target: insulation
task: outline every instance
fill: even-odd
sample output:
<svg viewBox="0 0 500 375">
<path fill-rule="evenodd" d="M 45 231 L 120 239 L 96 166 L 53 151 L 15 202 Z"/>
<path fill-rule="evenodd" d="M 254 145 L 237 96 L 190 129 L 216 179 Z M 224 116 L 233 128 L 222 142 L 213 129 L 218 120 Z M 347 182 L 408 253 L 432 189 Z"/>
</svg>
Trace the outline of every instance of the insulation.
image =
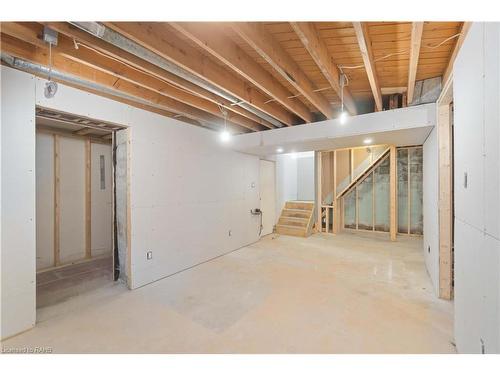
<svg viewBox="0 0 500 375">
<path fill-rule="evenodd" d="M 357 197 L 358 229 L 373 230 L 373 174 L 369 174 L 357 187 Z"/>
<path fill-rule="evenodd" d="M 352 189 L 350 192 L 345 195 L 344 200 L 344 226 L 347 228 L 356 229 L 356 190 Z"/>
<path fill-rule="evenodd" d="M 398 205 L 397 203 L 398 213 L 398 233 L 408 233 L 408 164 L 408 149 L 397 149 L 397 197 Z"/>
<path fill-rule="evenodd" d="M 375 230 L 388 232 L 390 229 L 390 158 L 386 157 L 378 167 L 374 171 L 374 186 L 375 208 L 374 212 L 375 226 Z"/>
<path fill-rule="evenodd" d="M 409 163 L 410 175 L 409 179 L 410 187 L 410 234 L 423 234 L 423 200 L 422 202 L 423 194 L 423 172 L 422 165 L 423 167 L 422 148 L 411 148 L 409 151 Z"/>
</svg>

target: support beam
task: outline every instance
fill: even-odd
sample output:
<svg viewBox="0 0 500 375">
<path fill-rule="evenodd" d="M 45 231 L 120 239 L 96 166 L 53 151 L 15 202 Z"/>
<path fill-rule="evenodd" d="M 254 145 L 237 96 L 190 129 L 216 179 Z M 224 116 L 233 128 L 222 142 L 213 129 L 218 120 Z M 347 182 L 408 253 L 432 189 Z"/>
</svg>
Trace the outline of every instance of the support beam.
<svg viewBox="0 0 500 375">
<path fill-rule="evenodd" d="M 54 142 L 54 266 L 60 266 L 60 136 L 56 134 L 53 136 Z"/>
<path fill-rule="evenodd" d="M 352 22 L 353 26 L 355 30 L 357 39 L 370 85 L 374 99 L 375 103 L 375 107 L 377 111 L 381 111 L 383 109 L 381 91 L 376 72 L 373 54 L 366 24 L 359 22 Z"/>
<path fill-rule="evenodd" d="M 81 135 L 82 136 L 86 135 L 91 132 L 92 132 L 93 129 L 91 128 L 82 128 L 84 129 L 80 129 L 73 132 L 73 134 L 77 135 Z"/>
<path fill-rule="evenodd" d="M 460 31 L 461 35 L 459 36 L 449 60 L 447 66 L 443 75 L 443 85 L 445 85 L 452 75 L 453 69 L 453 65 L 459 51 L 466 37 L 472 23 L 473 22 L 464 22 Z"/>
<path fill-rule="evenodd" d="M 288 98 L 293 95 L 267 71 L 249 56 L 234 42 L 229 37 L 225 35 L 222 27 L 212 23 L 183 23 L 170 23 L 174 28 L 217 59 L 222 62 L 244 78 L 252 83 L 272 98 L 281 104 L 286 108 L 307 122 L 313 122 L 313 116 L 307 107 L 300 101 Z"/>
<path fill-rule="evenodd" d="M 395 241 L 397 234 L 397 179 L 396 156 L 396 146 L 390 146 L 390 235 L 391 241 Z"/>
<path fill-rule="evenodd" d="M 335 149 L 333 152 L 333 203 L 332 201 L 333 209 L 333 225 L 332 230 L 333 234 L 337 234 L 339 232 L 340 228 L 339 222 L 340 218 L 339 201 L 341 200 L 336 198 L 337 196 L 337 152 Z"/>
<path fill-rule="evenodd" d="M 336 64 L 334 63 L 325 43 L 319 36 L 318 31 L 312 22 L 290 22 L 290 24 L 324 76 L 340 99 L 342 88 L 340 82 L 340 78 L 341 74 Z M 356 106 L 348 87 L 344 87 L 344 91 L 343 95 L 344 99 L 344 105 L 352 116 L 357 114 Z"/>
<path fill-rule="evenodd" d="M 412 25 L 411 39 L 410 50 L 409 69 L 407 91 L 407 102 L 410 103 L 413 101 L 414 90 L 420 50 L 423 30 L 424 22 L 413 22 Z"/>
<path fill-rule="evenodd" d="M 233 23 L 231 27 L 264 59 L 309 101 L 322 113 L 329 119 L 335 118 L 335 114 L 331 105 L 323 95 L 315 91 L 315 87 L 298 65 L 289 55 L 279 43 L 265 29 L 263 24 L 255 22 L 253 23 L 244 22 L 242 23 Z"/>
<path fill-rule="evenodd" d="M 315 152 L 316 158 L 316 162 L 317 176 L 316 180 L 317 184 L 316 188 L 317 192 L 317 231 L 322 233 L 322 188 L 321 190 L 322 182 L 322 152 L 320 151 Z"/>
<path fill-rule="evenodd" d="M 453 99 L 452 84 L 448 80 L 448 84 L 444 87 L 441 95 L 437 103 L 438 168 L 439 184 L 438 216 L 439 230 L 439 297 L 445 299 L 449 300 L 453 298 L 453 257 L 452 253 L 453 245 L 453 174 L 452 167 L 453 163 L 452 142 L 452 118 L 451 103 Z"/>
<path fill-rule="evenodd" d="M 91 48 L 94 50 L 124 63 L 131 67 L 135 68 L 174 86 L 187 91 L 199 97 L 210 101 L 216 104 L 224 106 L 228 110 L 241 115 L 265 127 L 270 128 L 274 127 L 271 123 L 261 118 L 255 114 L 243 108 L 224 98 L 173 74 L 151 63 L 123 50 L 101 40 L 67 23 L 59 22 L 47 22 L 46 25 L 76 41 L 84 44 L 84 48 Z"/>
<path fill-rule="evenodd" d="M 288 125 L 293 125 L 297 123 L 296 117 L 277 103 L 267 103 L 268 98 L 243 80 L 234 75 L 229 74 L 223 67 L 209 59 L 200 52 L 187 44 L 173 32 L 170 26 L 162 23 L 132 22 L 117 22 L 105 24 L 109 27 L 147 49 L 177 65 L 193 74 L 230 93 L 239 99 L 254 106 L 254 107 Z"/>
<path fill-rule="evenodd" d="M 89 137 L 85 141 L 85 257 L 89 259 L 92 255 L 91 254 L 91 142 Z"/>
</svg>

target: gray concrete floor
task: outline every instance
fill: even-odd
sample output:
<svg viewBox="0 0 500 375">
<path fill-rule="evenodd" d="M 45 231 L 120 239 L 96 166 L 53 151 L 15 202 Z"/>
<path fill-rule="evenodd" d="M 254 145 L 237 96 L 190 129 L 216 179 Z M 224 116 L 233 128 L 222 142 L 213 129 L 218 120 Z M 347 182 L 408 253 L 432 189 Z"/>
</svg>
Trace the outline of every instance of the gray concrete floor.
<svg viewBox="0 0 500 375">
<path fill-rule="evenodd" d="M 52 348 L 54 352 L 88 353 L 455 353 L 452 336 L 453 303 L 435 298 L 424 264 L 420 239 L 402 237 L 396 242 L 389 242 L 386 236 L 344 234 L 336 236 L 319 234 L 305 239 L 285 236 L 275 238 L 269 236 L 250 246 L 133 291 L 127 290 L 123 285 L 114 283 L 37 311 L 38 322 L 35 328 L 1 343 L 6 347 L 44 346 Z"/>
</svg>

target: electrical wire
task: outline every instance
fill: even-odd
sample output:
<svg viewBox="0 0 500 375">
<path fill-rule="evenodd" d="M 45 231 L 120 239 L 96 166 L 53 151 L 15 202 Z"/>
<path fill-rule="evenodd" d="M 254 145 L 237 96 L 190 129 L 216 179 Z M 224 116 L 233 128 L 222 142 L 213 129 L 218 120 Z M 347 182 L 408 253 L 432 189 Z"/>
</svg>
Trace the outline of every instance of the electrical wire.
<svg viewBox="0 0 500 375">
<path fill-rule="evenodd" d="M 448 41 L 458 37 L 462 34 L 461 33 L 457 33 L 445 39 L 439 43 L 435 45 L 425 45 L 420 48 L 424 48 L 431 49 L 429 50 L 435 49 L 441 46 Z M 393 56 L 404 54 L 410 52 L 410 49 L 407 49 L 388 54 L 373 60 L 373 62 L 376 62 L 381 61 Z M 359 65 L 351 66 L 343 65 L 339 65 L 338 68 L 341 69 L 354 69 L 363 68 L 365 64 L 361 64 Z"/>
<path fill-rule="evenodd" d="M 49 83 L 51 81 L 52 65 L 52 43 L 49 42 L 49 64 L 48 79 Z"/>
<path fill-rule="evenodd" d="M 138 72 L 159 80 L 164 83 L 170 86 L 189 94 L 196 96 L 200 98 L 205 99 L 201 94 L 186 89 L 180 86 L 174 84 L 156 75 L 150 73 L 144 70 L 140 69 L 133 65 L 114 57 L 114 56 L 104 53 L 97 49 L 89 46 L 81 42 L 76 41 L 73 37 L 73 42 L 76 50 L 81 46 L 90 50 L 105 57 L 115 61 L 121 64 Z M 230 107 L 222 103 L 216 102 L 219 107 L 222 106 L 228 109 Z M 237 103 L 231 104 L 230 106 L 239 104 L 243 102 L 242 100 Z"/>
</svg>

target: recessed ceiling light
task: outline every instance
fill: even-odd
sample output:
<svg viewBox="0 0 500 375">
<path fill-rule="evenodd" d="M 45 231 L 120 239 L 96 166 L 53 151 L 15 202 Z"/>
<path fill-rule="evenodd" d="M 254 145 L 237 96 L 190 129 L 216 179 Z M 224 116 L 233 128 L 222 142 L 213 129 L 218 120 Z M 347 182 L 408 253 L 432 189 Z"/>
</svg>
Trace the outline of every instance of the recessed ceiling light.
<svg viewBox="0 0 500 375">
<path fill-rule="evenodd" d="M 283 148 L 280 147 L 276 149 L 277 154 L 278 153 L 282 153 L 284 151 Z"/>
<path fill-rule="evenodd" d="M 366 144 L 371 144 L 373 140 L 370 138 L 366 138 L 368 139 L 364 139 L 363 143 Z"/>
</svg>

